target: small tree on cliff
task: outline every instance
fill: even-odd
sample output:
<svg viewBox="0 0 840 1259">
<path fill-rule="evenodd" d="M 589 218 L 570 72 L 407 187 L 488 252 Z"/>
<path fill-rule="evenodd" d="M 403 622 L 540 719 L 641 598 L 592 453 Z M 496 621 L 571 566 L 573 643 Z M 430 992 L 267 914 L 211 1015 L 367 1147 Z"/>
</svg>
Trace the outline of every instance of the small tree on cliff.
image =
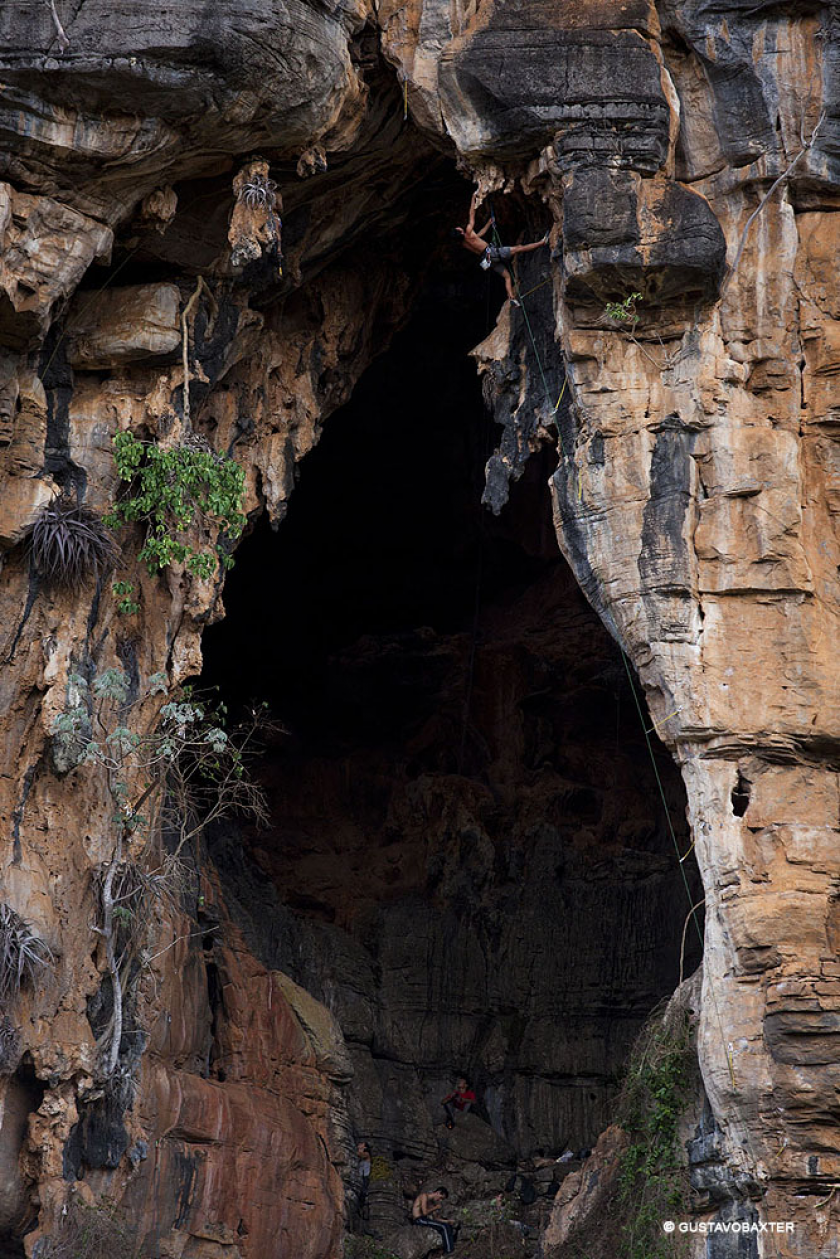
<svg viewBox="0 0 840 1259">
<path fill-rule="evenodd" d="M 167 691 L 165 674 L 154 674 L 142 694 L 123 670 L 109 668 L 90 684 L 77 673 L 69 678 L 67 708 L 53 724 L 53 759 L 60 772 L 75 768 L 102 777 L 111 807 L 108 854 L 93 872 L 99 919 L 92 927 L 102 939 L 112 993 L 112 1014 L 99 1042 L 103 1075 L 110 1078 L 118 1067 L 127 990 L 149 957 L 142 944 L 154 931 L 161 902 L 174 899 L 187 882 L 186 856 L 204 826 L 236 811 L 266 821 L 265 797 L 249 773 L 259 730 L 266 725 L 262 713 L 254 712 L 247 724 L 230 732 L 224 727 L 225 709 L 185 688 L 162 706 L 154 707 L 154 697 Z M 153 712 L 144 727 L 141 717 L 151 704 Z"/>
</svg>

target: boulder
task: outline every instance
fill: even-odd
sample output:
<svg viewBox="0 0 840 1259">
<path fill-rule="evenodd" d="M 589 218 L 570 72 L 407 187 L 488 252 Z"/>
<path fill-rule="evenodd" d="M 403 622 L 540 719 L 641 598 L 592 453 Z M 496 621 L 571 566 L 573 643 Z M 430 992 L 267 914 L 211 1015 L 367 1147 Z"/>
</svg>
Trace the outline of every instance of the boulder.
<svg viewBox="0 0 840 1259">
<path fill-rule="evenodd" d="M 426 1227 L 406 1225 L 388 1236 L 385 1243 L 387 1249 L 391 1250 L 400 1259 L 421 1259 L 430 1254 L 438 1252 L 442 1249 L 442 1242 L 436 1231 Z"/>
<path fill-rule="evenodd" d="M 67 359 L 73 367 L 83 370 L 97 370 L 146 358 L 170 355 L 179 348 L 181 341 L 179 288 L 174 283 L 160 283 L 105 290 L 92 298 L 89 293 L 82 293 L 74 304 L 67 322 Z"/>
<path fill-rule="evenodd" d="M 458 1118 L 454 1127 L 450 1130 L 444 1129 L 441 1139 L 441 1144 L 450 1160 L 479 1164 L 489 1168 L 504 1168 L 516 1166 L 516 1154 L 512 1147 L 484 1121 L 477 1115 L 469 1113 Z"/>
<path fill-rule="evenodd" d="M 545 1255 L 551 1257 L 558 1253 L 573 1232 L 588 1220 L 594 1219 L 606 1207 L 616 1188 L 620 1167 L 620 1160 L 629 1142 L 628 1134 L 617 1125 L 611 1125 L 599 1137 L 595 1150 L 580 1170 L 567 1176 L 556 1196 L 544 1238 Z"/>
</svg>

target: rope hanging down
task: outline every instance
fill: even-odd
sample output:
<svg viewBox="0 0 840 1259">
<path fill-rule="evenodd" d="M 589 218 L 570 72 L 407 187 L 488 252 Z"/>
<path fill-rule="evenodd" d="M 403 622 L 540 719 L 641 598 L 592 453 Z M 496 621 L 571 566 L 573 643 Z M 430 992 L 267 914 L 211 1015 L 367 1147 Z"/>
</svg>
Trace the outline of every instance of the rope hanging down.
<svg viewBox="0 0 840 1259">
<path fill-rule="evenodd" d="M 521 292 L 516 272 L 512 268 L 513 280 L 519 305 L 524 317 L 527 329 L 542 381 L 546 401 L 551 408 L 550 415 L 555 417 L 565 392 L 566 384 L 566 378 L 564 373 L 563 387 L 555 405 L 551 407 L 551 396 L 545 371 L 524 301 L 524 297 L 529 295 L 545 285 L 552 279 L 551 274 L 538 284 L 524 293 Z M 488 203 L 494 243 L 497 247 L 501 247 L 502 243 L 498 232 L 492 199 L 488 198 Z M 562 435 L 555 419 L 561 454 L 563 453 Z"/>
<path fill-rule="evenodd" d="M 680 854 L 676 833 L 659 773 L 641 705 L 633 683 L 628 659 L 621 644 L 621 639 L 614 622 L 607 611 L 617 641 L 619 645 L 653 769 L 690 908 L 688 918 L 693 919 L 702 951 L 705 944 L 697 913 L 700 904 L 695 904 L 687 879 L 684 863 L 691 850 L 684 855 Z M 522 295 L 514 270 L 513 279 L 518 301 L 522 311 L 540 373 L 547 403 L 552 405 L 545 372 L 523 298 L 549 281 L 543 281 Z M 736 1079 L 731 1045 L 726 1040 L 719 1006 L 714 988 L 709 977 L 708 989 L 712 1002 L 719 1035 L 724 1052 L 731 1084 L 734 1091 L 738 1088 Z M 494 242 L 497 246 L 501 245 L 492 203 L 489 199 L 490 216 L 492 225 Z M 746 1143 L 755 1169 L 758 1164 L 748 1127 L 745 1127 Z M 558 400 L 551 413 L 554 418 L 566 391 L 566 376 Z M 562 435 L 555 417 L 561 456 L 563 455 Z M 578 477 L 579 497 L 582 497 L 580 483 Z"/>
<path fill-rule="evenodd" d="M 704 938 L 696 912 L 703 901 L 693 904 L 693 896 L 689 886 L 684 861 L 694 847 L 693 843 L 686 854 L 680 854 L 679 845 L 655 757 L 650 737 L 650 730 L 646 724 L 643 710 L 633 682 L 629 661 L 617 633 L 615 623 L 610 616 L 618 642 L 624 666 L 647 748 L 667 822 L 668 828 L 677 857 L 681 876 L 690 907 L 688 917 L 693 920 L 702 952 L 704 951 Z M 733 1090 L 738 1090 L 731 1050 L 724 1034 L 722 1020 L 714 988 L 709 979 L 708 990 L 712 998 L 719 1033 Z M 755 1154 L 750 1150 L 755 1164 Z"/>
</svg>

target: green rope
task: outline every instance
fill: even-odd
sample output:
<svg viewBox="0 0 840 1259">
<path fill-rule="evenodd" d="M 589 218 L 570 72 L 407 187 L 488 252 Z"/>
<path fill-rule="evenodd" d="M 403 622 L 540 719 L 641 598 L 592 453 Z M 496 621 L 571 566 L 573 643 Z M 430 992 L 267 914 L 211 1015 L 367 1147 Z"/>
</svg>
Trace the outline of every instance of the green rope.
<svg viewBox="0 0 840 1259">
<path fill-rule="evenodd" d="M 665 794 L 665 789 L 662 782 L 650 738 L 650 734 L 645 721 L 645 715 L 640 703 L 639 696 L 633 683 L 630 665 L 625 650 L 621 644 L 621 637 L 617 630 L 616 624 L 604 603 L 604 611 L 612 622 L 612 626 L 625 668 L 632 695 L 645 737 L 645 741 L 656 781 L 670 834 L 678 862 L 690 908 L 689 913 L 694 922 L 694 926 L 700 943 L 700 948 L 704 950 L 704 941 L 698 917 L 698 905 L 694 905 L 694 900 L 685 871 L 684 858 L 680 853 L 680 847 L 667 801 Z M 539 372 L 543 380 L 543 387 L 545 391 L 545 399 L 550 404 L 550 396 L 548 390 L 548 384 L 539 351 L 536 347 L 533 330 L 522 297 L 536 291 L 536 288 L 542 288 L 544 281 L 533 288 L 529 288 L 528 293 L 520 293 L 518 280 L 514 271 L 514 285 L 516 289 L 516 299 L 520 304 L 520 309 L 525 317 L 525 325 L 528 329 L 531 344 L 534 350 L 534 357 L 539 367 Z M 718 998 L 711 981 L 709 981 L 709 992 L 713 1002 L 715 1016 L 718 1026 L 718 1030 L 729 1072 L 729 1077 L 733 1088 L 737 1093 L 738 1087 L 732 1057 L 729 1051 L 729 1046 L 723 1030 L 723 1022 L 718 1004 Z M 747 1138 L 747 1147 L 752 1157 L 754 1168 L 759 1165 L 752 1144 L 751 1134 L 748 1126 L 744 1126 L 744 1132 Z M 497 247 L 502 243 L 496 229 L 496 218 L 491 208 L 492 232 Z M 560 454 L 563 454 L 563 436 L 556 418 L 554 423 L 557 430 L 560 447 Z M 553 408 L 552 415 L 557 415 L 557 410 L 565 392 L 565 378 L 562 391 L 557 401 L 557 407 Z M 581 483 L 578 472 L 578 491 L 581 490 Z"/>
<path fill-rule="evenodd" d="M 523 294 L 521 294 L 519 300 L 535 292 L 553 280 L 553 275 L 548 275 L 545 279 L 528 290 Z"/>
<path fill-rule="evenodd" d="M 542 360 L 538 349 L 529 317 L 523 298 L 529 294 L 534 292 L 552 279 L 551 275 L 522 295 L 515 272 L 512 273 L 519 306 L 522 311 L 542 381 L 546 402 L 551 406 L 551 396 Z M 563 388 L 555 406 L 551 408 L 551 414 L 557 430 L 560 453 L 562 457 L 564 452 L 562 435 L 556 414 L 565 391 L 566 381 L 565 374 Z M 496 225 L 495 217 L 491 202 L 490 210 L 492 226 L 492 235 L 496 246 L 501 247 L 502 243 Z"/>
<path fill-rule="evenodd" d="M 663 807 L 665 812 L 668 828 L 677 857 L 683 882 L 690 906 L 693 906 L 693 895 L 689 886 L 682 856 L 656 761 L 648 728 L 646 724 L 643 710 L 633 682 L 629 661 L 621 643 L 618 642 L 629 684 L 641 725 Z M 695 905 L 692 914 L 700 943 L 703 944 L 703 936 L 697 917 Z"/>
<path fill-rule="evenodd" d="M 633 682 L 629 661 L 619 638 L 619 646 L 632 695 L 640 721 L 671 837 L 678 860 L 681 875 L 690 907 L 689 915 L 693 920 L 702 952 L 704 952 L 704 937 L 699 922 L 697 910 L 702 901 L 694 904 L 685 869 L 684 862 L 694 846 L 693 842 L 686 855 L 681 855 L 677 838 L 655 757 L 643 710 Z M 722 1020 L 716 994 L 710 980 L 709 988 L 732 1087 L 737 1091 L 737 1085 L 732 1058 L 724 1032 Z M 756 1168 L 757 1162 L 751 1142 L 748 1128 L 746 1128 L 747 1142 Z M 615 621 L 610 617 L 615 632 Z"/>
</svg>

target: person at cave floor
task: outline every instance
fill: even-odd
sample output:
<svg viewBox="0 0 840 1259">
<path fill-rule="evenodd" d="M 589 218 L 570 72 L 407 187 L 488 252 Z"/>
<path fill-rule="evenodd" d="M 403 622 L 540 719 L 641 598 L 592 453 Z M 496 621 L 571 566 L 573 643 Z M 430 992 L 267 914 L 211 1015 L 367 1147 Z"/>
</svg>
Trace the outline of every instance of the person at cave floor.
<svg viewBox="0 0 840 1259">
<path fill-rule="evenodd" d="M 472 197 L 468 222 L 466 228 L 458 227 L 454 229 L 454 233 L 465 249 L 474 254 L 481 255 L 481 265 L 484 270 L 490 268 L 503 278 L 509 300 L 516 306 L 520 305 L 514 291 L 512 275 L 508 264 L 515 255 L 535 250 L 547 244 L 549 237 L 548 232 L 538 241 L 523 245 L 505 246 L 497 244 L 489 244 L 483 239 L 493 222 L 492 215 L 481 229 L 476 230 L 475 219 L 479 203 L 477 191 Z"/>
<path fill-rule="evenodd" d="M 441 1186 L 433 1191 L 419 1193 L 412 1204 L 411 1221 L 413 1225 L 422 1226 L 434 1229 L 442 1239 L 445 1253 L 452 1254 L 455 1248 L 456 1230 L 452 1222 L 438 1217 L 438 1212 L 449 1196 L 447 1189 Z"/>
<path fill-rule="evenodd" d="M 442 1099 L 441 1103 L 447 1115 L 446 1127 L 451 1130 L 455 1125 L 455 1113 L 466 1114 L 476 1100 L 476 1095 L 466 1077 L 462 1076 L 457 1078 L 454 1090 Z"/>
</svg>

